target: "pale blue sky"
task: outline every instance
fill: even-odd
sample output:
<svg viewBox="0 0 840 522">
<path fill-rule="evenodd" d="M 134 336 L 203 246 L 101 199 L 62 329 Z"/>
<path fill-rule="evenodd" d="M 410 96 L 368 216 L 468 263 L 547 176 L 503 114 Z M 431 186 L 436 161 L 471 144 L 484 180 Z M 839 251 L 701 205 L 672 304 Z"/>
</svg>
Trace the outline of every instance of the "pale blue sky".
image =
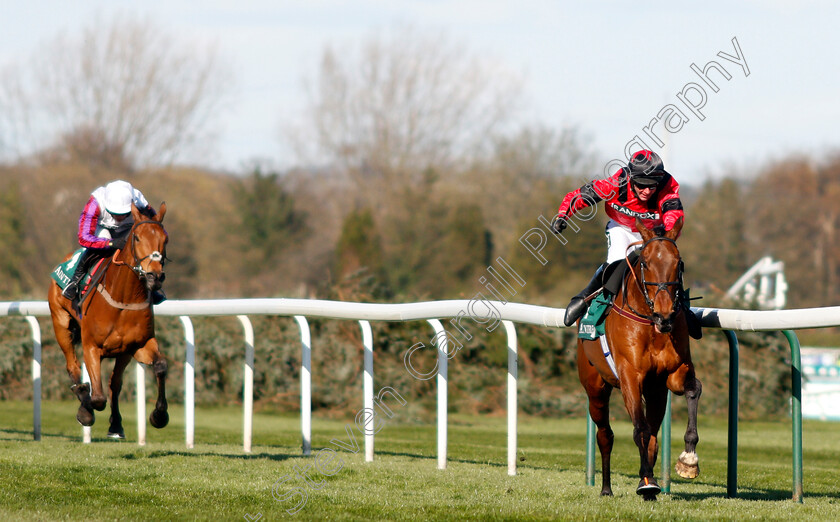
<svg viewBox="0 0 840 522">
<path fill-rule="evenodd" d="M 212 1 L 150 0 L 134 2 L 110 0 L 13 2 L 6 0 L 0 25 L 0 65 L 25 58 L 39 42 L 61 31 L 74 32 L 98 16 L 115 12 L 144 14 L 183 39 L 215 42 L 234 65 L 239 82 L 229 111 L 224 115 L 216 161 L 228 169 L 238 169 L 243 162 L 258 157 L 286 166 L 291 159 L 279 131 L 282 122 L 295 117 L 303 101 L 302 78 L 313 71 L 324 45 L 360 41 L 374 30 L 409 21 L 420 29 L 443 29 L 476 52 L 493 56 L 524 77 L 531 117 L 553 127 L 578 125 L 605 158 L 621 154 L 624 147 L 668 102 L 681 106 L 675 95 L 689 82 L 701 82 L 689 67 L 717 60 L 733 77 L 728 82 L 718 77 L 719 93 L 708 92 L 703 121 L 691 116 L 681 131 L 673 135 L 664 153 L 668 168 L 684 183 L 696 183 L 732 164 L 747 171 L 765 158 L 800 151 L 819 156 L 840 146 L 837 129 L 840 118 L 840 69 L 837 54 L 840 44 L 840 2 L 797 1 L 676 3 L 459 0 L 450 1 L 366 0 Z M 751 73 L 747 78 L 737 65 L 715 56 L 721 51 L 734 55 L 731 38 L 736 36 Z"/>
</svg>

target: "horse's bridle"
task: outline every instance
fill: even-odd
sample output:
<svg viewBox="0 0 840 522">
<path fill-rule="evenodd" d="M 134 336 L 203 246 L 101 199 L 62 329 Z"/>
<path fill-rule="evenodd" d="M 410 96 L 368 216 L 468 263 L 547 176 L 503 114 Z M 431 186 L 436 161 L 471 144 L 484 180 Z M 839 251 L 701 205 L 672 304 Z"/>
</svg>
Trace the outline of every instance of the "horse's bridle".
<svg viewBox="0 0 840 522">
<path fill-rule="evenodd" d="M 131 241 L 131 252 L 133 259 L 132 265 L 130 267 L 141 280 L 146 277 L 147 273 L 141 266 L 142 261 L 148 259 L 160 262 L 162 267 L 167 259 L 165 252 L 154 251 L 148 255 L 141 258 L 136 254 L 136 238 L 135 229 L 139 226 L 145 224 L 150 224 L 159 226 L 163 228 L 162 222 L 151 220 L 144 220 L 134 224 L 129 232 Z M 114 258 L 114 264 L 126 264 L 118 261 Z"/>
<path fill-rule="evenodd" d="M 631 245 L 641 244 L 639 259 L 640 269 L 639 271 L 641 282 L 636 278 L 635 273 L 627 258 L 626 259 L 632 275 L 650 311 L 650 314 L 643 314 L 638 311 L 631 305 L 627 299 L 627 285 L 624 285 L 624 303 L 637 315 L 652 322 L 656 320 L 654 313 L 654 300 L 660 291 L 667 291 L 669 286 L 677 286 L 677 291 L 673 299 L 673 305 L 672 312 L 674 313 L 678 311 L 680 307 L 680 301 L 678 293 L 683 287 L 683 280 L 684 264 L 680 257 L 678 261 L 678 273 L 676 281 L 658 282 L 649 282 L 645 280 L 644 273 L 647 265 L 641 255 L 641 251 L 652 242 L 657 241 L 669 241 L 676 246 L 676 241 L 670 238 L 662 236 L 656 236 L 644 242 L 638 242 Z M 656 290 L 652 298 L 648 295 L 647 286 L 655 286 Z"/>
</svg>

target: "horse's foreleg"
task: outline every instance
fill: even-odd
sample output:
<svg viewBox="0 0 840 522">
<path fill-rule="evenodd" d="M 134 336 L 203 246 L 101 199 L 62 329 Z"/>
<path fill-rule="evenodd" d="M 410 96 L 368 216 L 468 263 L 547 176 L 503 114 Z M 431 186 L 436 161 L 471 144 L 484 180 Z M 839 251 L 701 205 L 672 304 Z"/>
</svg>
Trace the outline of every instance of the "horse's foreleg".
<svg viewBox="0 0 840 522">
<path fill-rule="evenodd" d="M 666 389 L 664 380 L 659 380 L 655 381 L 651 381 L 650 386 L 646 387 L 644 395 L 645 399 L 646 415 L 646 419 L 651 437 L 650 441 L 647 447 L 649 452 L 647 454 L 649 463 L 652 469 L 655 469 L 656 461 L 659 453 L 658 434 L 664 418 L 667 405 L 668 390 Z"/>
<path fill-rule="evenodd" d="M 122 418 L 119 409 L 119 396 L 123 382 L 123 374 L 126 367 L 133 357 L 129 354 L 124 353 L 119 355 L 116 359 L 113 371 L 110 380 L 110 393 L 111 407 L 110 426 L 107 435 L 110 438 L 124 439 L 125 435 L 122 423 Z M 138 400 L 143 400 L 143 398 L 138 398 Z"/>
<path fill-rule="evenodd" d="M 149 421 L 152 426 L 159 429 L 164 427 L 168 424 L 169 418 L 167 410 L 168 407 L 165 394 L 165 382 L 167 374 L 167 365 L 166 361 L 160 353 L 158 348 L 158 344 L 155 338 L 151 338 L 144 347 L 140 349 L 134 354 L 134 358 L 140 362 L 152 366 L 156 379 L 158 387 L 158 397 L 153 412 L 150 414 Z"/>
<path fill-rule="evenodd" d="M 597 427 L 596 439 L 598 444 L 602 462 L 602 485 L 601 496 L 612 496 L 611 483 L 611 473 L 610 462 L 614 439 L 614 435 L 609 422 L 609 400 L 612 386 L 605 384 L 605 392 L 598 396 L 589 398 L 589 413 Z"/>
<path fill-rule="evenodd" d="M 73 334 L 71 328 L 71 324 L 72 318 L 68 312 L 62 308 L 56 307 L 54 310 L 51 305 L 51 316 L 56 340 L 62 351 L 66 360 L 66 369 L 73 386 L 77 386 L 82 384 L 81 377 L 81 368 L 75 353 L 75 349 L 73 341 Z"/>
<path fill-rule="evenodd" d="M 702 392 L 702 383 L 696 378 L 692 372 L 686 384 L 686 396 L 688 415 L 688 424 L 685 436 L 686 452 L 695 452 L 696 446 L 699 441 L 699 436 L 697 432 L 697 418 L 699 399 Z"/>
<path fill-rule="evenodd" d="M 90 381 L 90 403 L 93 409 L 100 411 L 104 410 L 107 403 L 107 399 L 102 390 L 101 367 L 101 359 L 98 348 L 92 341 L 86 340 L 83 335 L 82 344 L 84 361 Z"/>
<path fill-rule="evenodd" d="M 614 435 L 609 422 L 609 401 L 612 390 L 612 386 L 606 383 L 586 358 L 581 344 L 579 347 L 578 357 L 579 377 L 589 397 L 589 414 L 597 428 L 596 438 L 601 456 L 602 464 L 602 496 L 612 496 L 610 462 L 614 439 Z"/>
<path fill-rule="evenodd" d="M 78 327 L 68 310 L 61 306 L 58 302 L 63 299 L 61 292 L 57 285 L 53 282 L 48 295 L 49 305 L 56 339 L 66 359 L 66 369 L 71 381 L 71 389 L 81 403 L 76 416 L 79 423 L 84 426 L 91 426 L 95 420 L 91 404 L 90 385 L 82 383 L 81 367 L 75 354 L 74 337 L 74 330 Z"/>
<path fill-rule="evenodd" d="M 642 386 L 641 379 L 635 375 L 623 375 L 621 380 L 622 386 L 622 392 L 626 408 L 630 416 L 634 427 L 633 434 L 633 439 L 636 444 L 640 454 L 640 467 L 639 471 L 640 481 L 636 493 L 643 496 L 645 500 L 656 500 L 656 496 L 661 490 L 656 481 L 653 474 L 653 468 L 649 455 L 650 448 L 657 445 L 655 436 L 651 431 L 645 414 L 642 396 Z"/>
<path fill-rule="evenodd" d="M 697 429 L 697 416 L 699 399 L 702 392 L 702 384 L 695 376 L 693 367 L 685 366 L 683 370 L 672 375 L 669 379 L 669 387 L 676 393 L 684 393 L 686 398 L 688 418 L 688 423 L 684 439 L 685 443 L 685 450 L 681 453 L 675 466 L 676 471 L 682 478 L 693 479 L 699 475 L 699 461 L 696 451 L 696 446 L 699 441 Z M 673 386 L 670 384 L 673 378 Z"/>
</svg>

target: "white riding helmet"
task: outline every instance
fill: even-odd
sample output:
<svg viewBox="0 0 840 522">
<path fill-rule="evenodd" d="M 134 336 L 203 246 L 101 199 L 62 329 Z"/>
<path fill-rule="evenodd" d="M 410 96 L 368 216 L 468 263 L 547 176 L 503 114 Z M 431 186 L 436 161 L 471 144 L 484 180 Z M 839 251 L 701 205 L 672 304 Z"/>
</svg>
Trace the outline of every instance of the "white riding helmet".
<svg viewBox="0 0 840 522">
<path fill-rule="evenodd" d="M 104 195 L 104 201 L 105 209 L 111 214 L 126 214 L 131 212 L 131 206 L 134 194 L 134 190 L 131 184 L 121 180 L 117 180 L 106 185 Z"/>
</svg>

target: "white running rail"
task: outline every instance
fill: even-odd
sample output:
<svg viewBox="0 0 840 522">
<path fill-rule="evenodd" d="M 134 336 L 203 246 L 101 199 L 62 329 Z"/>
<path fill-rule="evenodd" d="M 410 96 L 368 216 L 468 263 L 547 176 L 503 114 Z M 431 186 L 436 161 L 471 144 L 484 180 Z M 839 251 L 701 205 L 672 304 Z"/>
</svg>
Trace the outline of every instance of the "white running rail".
<svg viewBox="0 0 840 522">
<path fill-rule="evenodd" d="M 162 316 L 178 316 L 184 326 L 186 350 L 185 379 L 186 444 L 189 449 L 194 446 L 194 382 L 195 352 L 194 335 L 190 316 L 235 316 L 242 322 L 245 337 L 243 447 L 244 452 L 251 451 L 254 349 L 253 330 L 247 315 L 276 315 L 293 317 L 299 326 L 302 346 L 301 391 L 301 434 L 303 455 L 311 455 L 311 339 L 307 317 L 349 320 L 359 321 L 363 336 L 364 351 L 363 405 L 373 408 L 373 340 L 369 321 L 427 321 L 433 327 L 438 344 L 437 390 L 438 394 L 438 468 L 445 469 L 447 458 L 447 345 L 445 331 L 440 319 L 471 317 L 483 326 L 491 321 L 502 325 L 508 340 L 508 475 L 516 475 L 517 391 L 517 366 L 515 322 L 551 327 L 563 327 L 564 309 L 497 301 L 452 300 L 397 304 L 379 304 L 280 298 L 276 299 L 171 300 L 155 307 L 155 313 Z M 738 330 L 788 330 L 840 326 L 840 306 L 819 308 L 771 311 L 753 311 L 705 308 L 693 308 L 704 327 Z M 40 360 L 41 336 L 37 317 L 49 317 L 48 304 L 41 301 L 0 302 L 0 316 L 24 316 L 30 324 L 33 340 L 33 430 L 35 440 L 40 440 L 41 429 L 40 410 Z M 373 460 L 374 436 L 365 433 L 365 460 Z M 138 398 L 145 398 L 141 366 L 137 371 Z M 138 444 L 145 445 L 145 422 L 138 422 Z M 474 305 L 481 301 L 489 311 L 487 316 L 476 316 Z M 145 418 L 145 401 L 138 401 L 138 420 Z"/>
</svg>

